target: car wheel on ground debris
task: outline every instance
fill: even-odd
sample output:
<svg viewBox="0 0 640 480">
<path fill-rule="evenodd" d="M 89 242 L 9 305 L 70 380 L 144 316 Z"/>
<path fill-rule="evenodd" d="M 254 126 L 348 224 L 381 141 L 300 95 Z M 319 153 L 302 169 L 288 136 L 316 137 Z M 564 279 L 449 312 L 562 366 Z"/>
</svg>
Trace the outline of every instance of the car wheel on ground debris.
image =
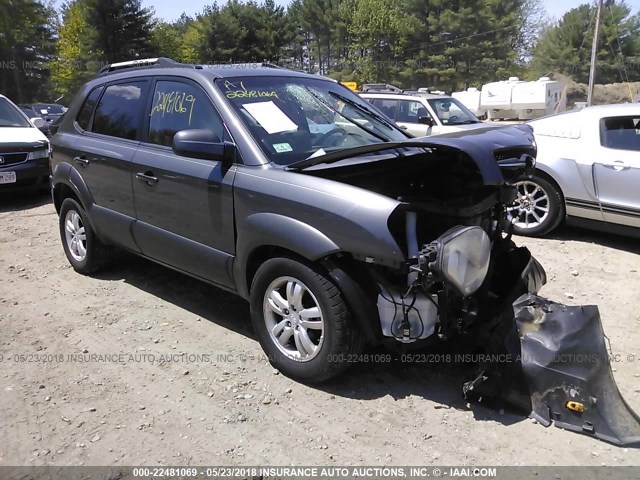
<svg viewBox="0 0 640 480">
<path fill-rule="evenodd" d="M 541 176 L 535 174 L 529 177 L 523 177 L 515 183 L 518 190 L 518 196 L 515 202 L 508 209 L 509 219 L 514 227 L 514 233 L 521 235 L 536 237 L 546 235 L 559 226 L 564 216 L 564 205 L 562 196 L 557 187 Z"/>
<path fill-rule="evenodd" d="M 272 365 L 288 376 L 307 383 L 315 383 L 327 380 L 341 373 L 347 366 L 347 355 L 360 352 L 362 345 L 360 333 L 339 290 L 328 277 L 317 268 L 288 258 L 275 258 L 267 261 L 258 269 L 251 286 L 251 315 L 255 332 Z"/>
<path fill-rule="evenodd" d="M 95 234 L 85 210 L 77 201 L 71 198 L 67 198 L 62 202 L 59 219 L 60 234 L 66 256 L 73 268 L 79 273 L 88 274 L 97 271 L 108 263 L 112 259 L 113 248 L 102 243 Z"/>
</svg>

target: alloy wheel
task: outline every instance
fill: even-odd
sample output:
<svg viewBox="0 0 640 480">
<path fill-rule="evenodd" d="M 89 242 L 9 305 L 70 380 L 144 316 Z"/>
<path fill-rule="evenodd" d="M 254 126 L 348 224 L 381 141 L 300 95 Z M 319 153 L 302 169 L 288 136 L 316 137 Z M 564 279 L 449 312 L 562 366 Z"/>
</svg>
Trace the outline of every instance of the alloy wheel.
<svg viewBox="0 0 640 480">
<path fill-rule="evenodd" d="M 86 235 L 85 228 L 82 221 L 82 218 L 76 210 L 69 210 L 65 217 L 65 236 L 68 249 L 73 258 L 80 263 L 85 259 L 87 254 Z"/>
<path fill-rule="evenodd" d="M 263 302 L 263 312 L 267 330 L 271 339 L 281 352 L 291 359 L 304 362 L 313 359 L 320 351 L 324 338 L 324 321 L 322 309 L 317 299 L 307 286 L 298 279 L 289 276 L 276 278 L 265 291 Z"/>
<path fill-rule="evenodd" d="M 507 210 L 509 221 L 515 226 L 525 230 L 535 228 L 543 224 L 548 219 L 550 212 L 550 206 L 549 195 L 541 186 L 534 182 L 526 180 L 517 182 L 518 197 L 515 201 Z"/>
</svg>

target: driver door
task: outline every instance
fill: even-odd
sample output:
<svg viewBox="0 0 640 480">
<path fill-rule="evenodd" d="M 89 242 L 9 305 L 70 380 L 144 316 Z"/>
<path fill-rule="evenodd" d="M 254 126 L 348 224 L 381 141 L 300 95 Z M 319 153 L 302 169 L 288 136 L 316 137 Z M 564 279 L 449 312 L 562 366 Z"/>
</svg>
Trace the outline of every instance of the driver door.
<svg viewBox="0 0 640 480">
<path fill-rule="evenodd" d="M 640 186 L 640 117 L 612 117 L 602 119 L 600 127 L 601 142 L 594 166 L 594 173 L 599 201 L 606 221 L 612 223 L 635 227 L 640 227 L 640 197 L 638 193 Z"/>
</svg>

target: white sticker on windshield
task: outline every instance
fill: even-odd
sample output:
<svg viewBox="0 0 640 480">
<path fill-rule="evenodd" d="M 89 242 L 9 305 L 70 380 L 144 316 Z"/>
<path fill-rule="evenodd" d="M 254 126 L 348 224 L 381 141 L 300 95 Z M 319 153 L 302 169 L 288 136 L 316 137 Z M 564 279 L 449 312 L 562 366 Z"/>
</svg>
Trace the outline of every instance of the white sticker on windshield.
<svg viewBox="0 0 640 480">
<path fill-rule="evenodd" d="M 250 103 L 242 105 L 246 111 L 270 134 L 278 133 L 297 130 L 298 126 L 276 105 L 271 101 L 266 102 Z"/>
<path fill-rule="evenodd" d="M 277 144 L 273 144 L 273 147 L 277 153 L 291 152 L 293 149 L 289 143 L 279 143 Z"/>
<path fill-rule="evenodd" d="M 310 159 L 322 156 L 327 154 L 323 148 L 320 148 L 310 156 L 307 158 Z"/>
</svg>

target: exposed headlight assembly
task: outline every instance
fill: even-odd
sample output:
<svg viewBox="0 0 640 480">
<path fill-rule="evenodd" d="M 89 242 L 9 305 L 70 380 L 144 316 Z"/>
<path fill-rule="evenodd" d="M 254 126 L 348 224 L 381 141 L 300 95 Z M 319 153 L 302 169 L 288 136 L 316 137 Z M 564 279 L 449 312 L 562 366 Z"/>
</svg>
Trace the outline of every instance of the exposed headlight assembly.
<svg viewBox="0 0 640 480">
<path fill-rule="evenodd" d="M 36 150 L 29 153 L 28 156 L 28 160 L 33 160 L 45 158 L 49 158 L 49 152 L 48 148 L 46 149 Z"/>
<path fill-rule="evenodd" d="M 428 257 L 428 269 L 435 273 L 458 290 L 463 296 L 468 297 L 477 291 L 485 280 L 489 267 L 491 252 L 491 240 L 481 227 L 471 226 L 473 227 L 455 227 L 444 234 L 427 247 Z"/>
</svg>

